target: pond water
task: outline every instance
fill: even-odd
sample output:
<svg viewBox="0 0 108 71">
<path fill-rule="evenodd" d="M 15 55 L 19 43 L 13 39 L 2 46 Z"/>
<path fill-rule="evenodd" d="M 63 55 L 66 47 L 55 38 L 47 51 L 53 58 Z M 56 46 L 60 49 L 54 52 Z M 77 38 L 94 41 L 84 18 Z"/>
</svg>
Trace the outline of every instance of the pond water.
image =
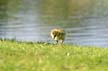
<svg viewBox="0 0 108 71">
<path fill-rule="evenodd" d="M 8 38 L 10 39 L 15 38 L 16 40 L 25 41 L 31 41 L 35 42 L 39 41 L 55 43 L 54 39 L 53 41 L 49 34 L 51 29 L 56 28 L 61 28 L 65 29 L 66 33 L 66 39 L 64 43 L 82 45 L 88 45 L 92 46 L 92 45 L 96 46 L 107 47 L 108 45 L 108 5 L 108 1 L 106 0 L 77 0 L 79 1 L 73 0 L 32 0 L 1 0 L 0 3 L 0 38 Z"/>
</svg>

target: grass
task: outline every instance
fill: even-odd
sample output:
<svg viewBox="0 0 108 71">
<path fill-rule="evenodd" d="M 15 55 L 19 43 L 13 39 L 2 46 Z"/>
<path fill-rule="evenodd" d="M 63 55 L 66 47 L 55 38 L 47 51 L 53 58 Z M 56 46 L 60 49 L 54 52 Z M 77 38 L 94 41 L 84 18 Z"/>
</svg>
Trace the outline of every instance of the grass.
<svg viewBox="0 0 108 71">
<path fill-rule="evenodd" d="M 62 45 L 58 44 L 58 45 L 46 43 L 35 43 L 23 42 L 11 41 L 7 40 L 3 41 L 1 39 L 0 44 L 0 71 L 108 71 L 108 48 L 89 47 L 85 46 L 80 46 L 64 44 Z"/>
</svg>

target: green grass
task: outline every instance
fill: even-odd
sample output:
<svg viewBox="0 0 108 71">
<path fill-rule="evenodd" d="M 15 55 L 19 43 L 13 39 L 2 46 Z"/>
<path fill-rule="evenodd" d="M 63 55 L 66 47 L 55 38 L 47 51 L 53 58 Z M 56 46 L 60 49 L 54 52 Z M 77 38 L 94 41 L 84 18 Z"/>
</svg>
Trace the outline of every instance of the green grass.
<svg viewBox="0 0 108 71">
<path fill-rule="evenodd" d="M 62 45 L 58 44 L 58 45 L 46 43 L 34 43 L 22 42 L 10 41 L 6 40 L 8 41 L 0 41 L 0 71 L 108 71 L 108 48 L 90 47 L 84 46 L 80 46 L 64 44 Z"/>
</svg>

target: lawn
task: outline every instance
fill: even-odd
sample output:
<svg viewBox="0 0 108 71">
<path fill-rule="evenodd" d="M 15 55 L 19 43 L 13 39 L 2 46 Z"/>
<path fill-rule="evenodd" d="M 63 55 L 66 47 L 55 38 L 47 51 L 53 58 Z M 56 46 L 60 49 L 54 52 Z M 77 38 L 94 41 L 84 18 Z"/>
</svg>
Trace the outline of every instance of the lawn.
<svg viewBox="0 0 108 71">
<path fill-rule="evenodd" d="M 63 45 L 59 44 L 58 45 L 49 43 L 43 43 L 35 42 L 37 43 L 27 42 L 21 42 L 6 40 L 1 40 L 0 43 L 0 71 L 108 71 L 108 48 L 93 47 L 89 46 L 80 46 L 76 45 L 62 44 Z"/>
</svg>

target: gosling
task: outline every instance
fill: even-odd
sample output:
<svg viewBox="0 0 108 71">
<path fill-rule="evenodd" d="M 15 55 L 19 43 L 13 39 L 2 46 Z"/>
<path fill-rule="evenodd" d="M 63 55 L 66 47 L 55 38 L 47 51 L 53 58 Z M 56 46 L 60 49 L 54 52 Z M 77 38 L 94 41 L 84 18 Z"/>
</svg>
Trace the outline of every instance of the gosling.
<svg viewBox="0 0 108 71">
<path fill-rule="evenodd" d="M 65 32 L 63 29 L 57 29 L 59 28 L 51 30 L 50 34 L 53 39 L 58 43 L 60 39 L 61 43 L 63 43 L 64 42 L 66 33 Z"/>
</svg>

